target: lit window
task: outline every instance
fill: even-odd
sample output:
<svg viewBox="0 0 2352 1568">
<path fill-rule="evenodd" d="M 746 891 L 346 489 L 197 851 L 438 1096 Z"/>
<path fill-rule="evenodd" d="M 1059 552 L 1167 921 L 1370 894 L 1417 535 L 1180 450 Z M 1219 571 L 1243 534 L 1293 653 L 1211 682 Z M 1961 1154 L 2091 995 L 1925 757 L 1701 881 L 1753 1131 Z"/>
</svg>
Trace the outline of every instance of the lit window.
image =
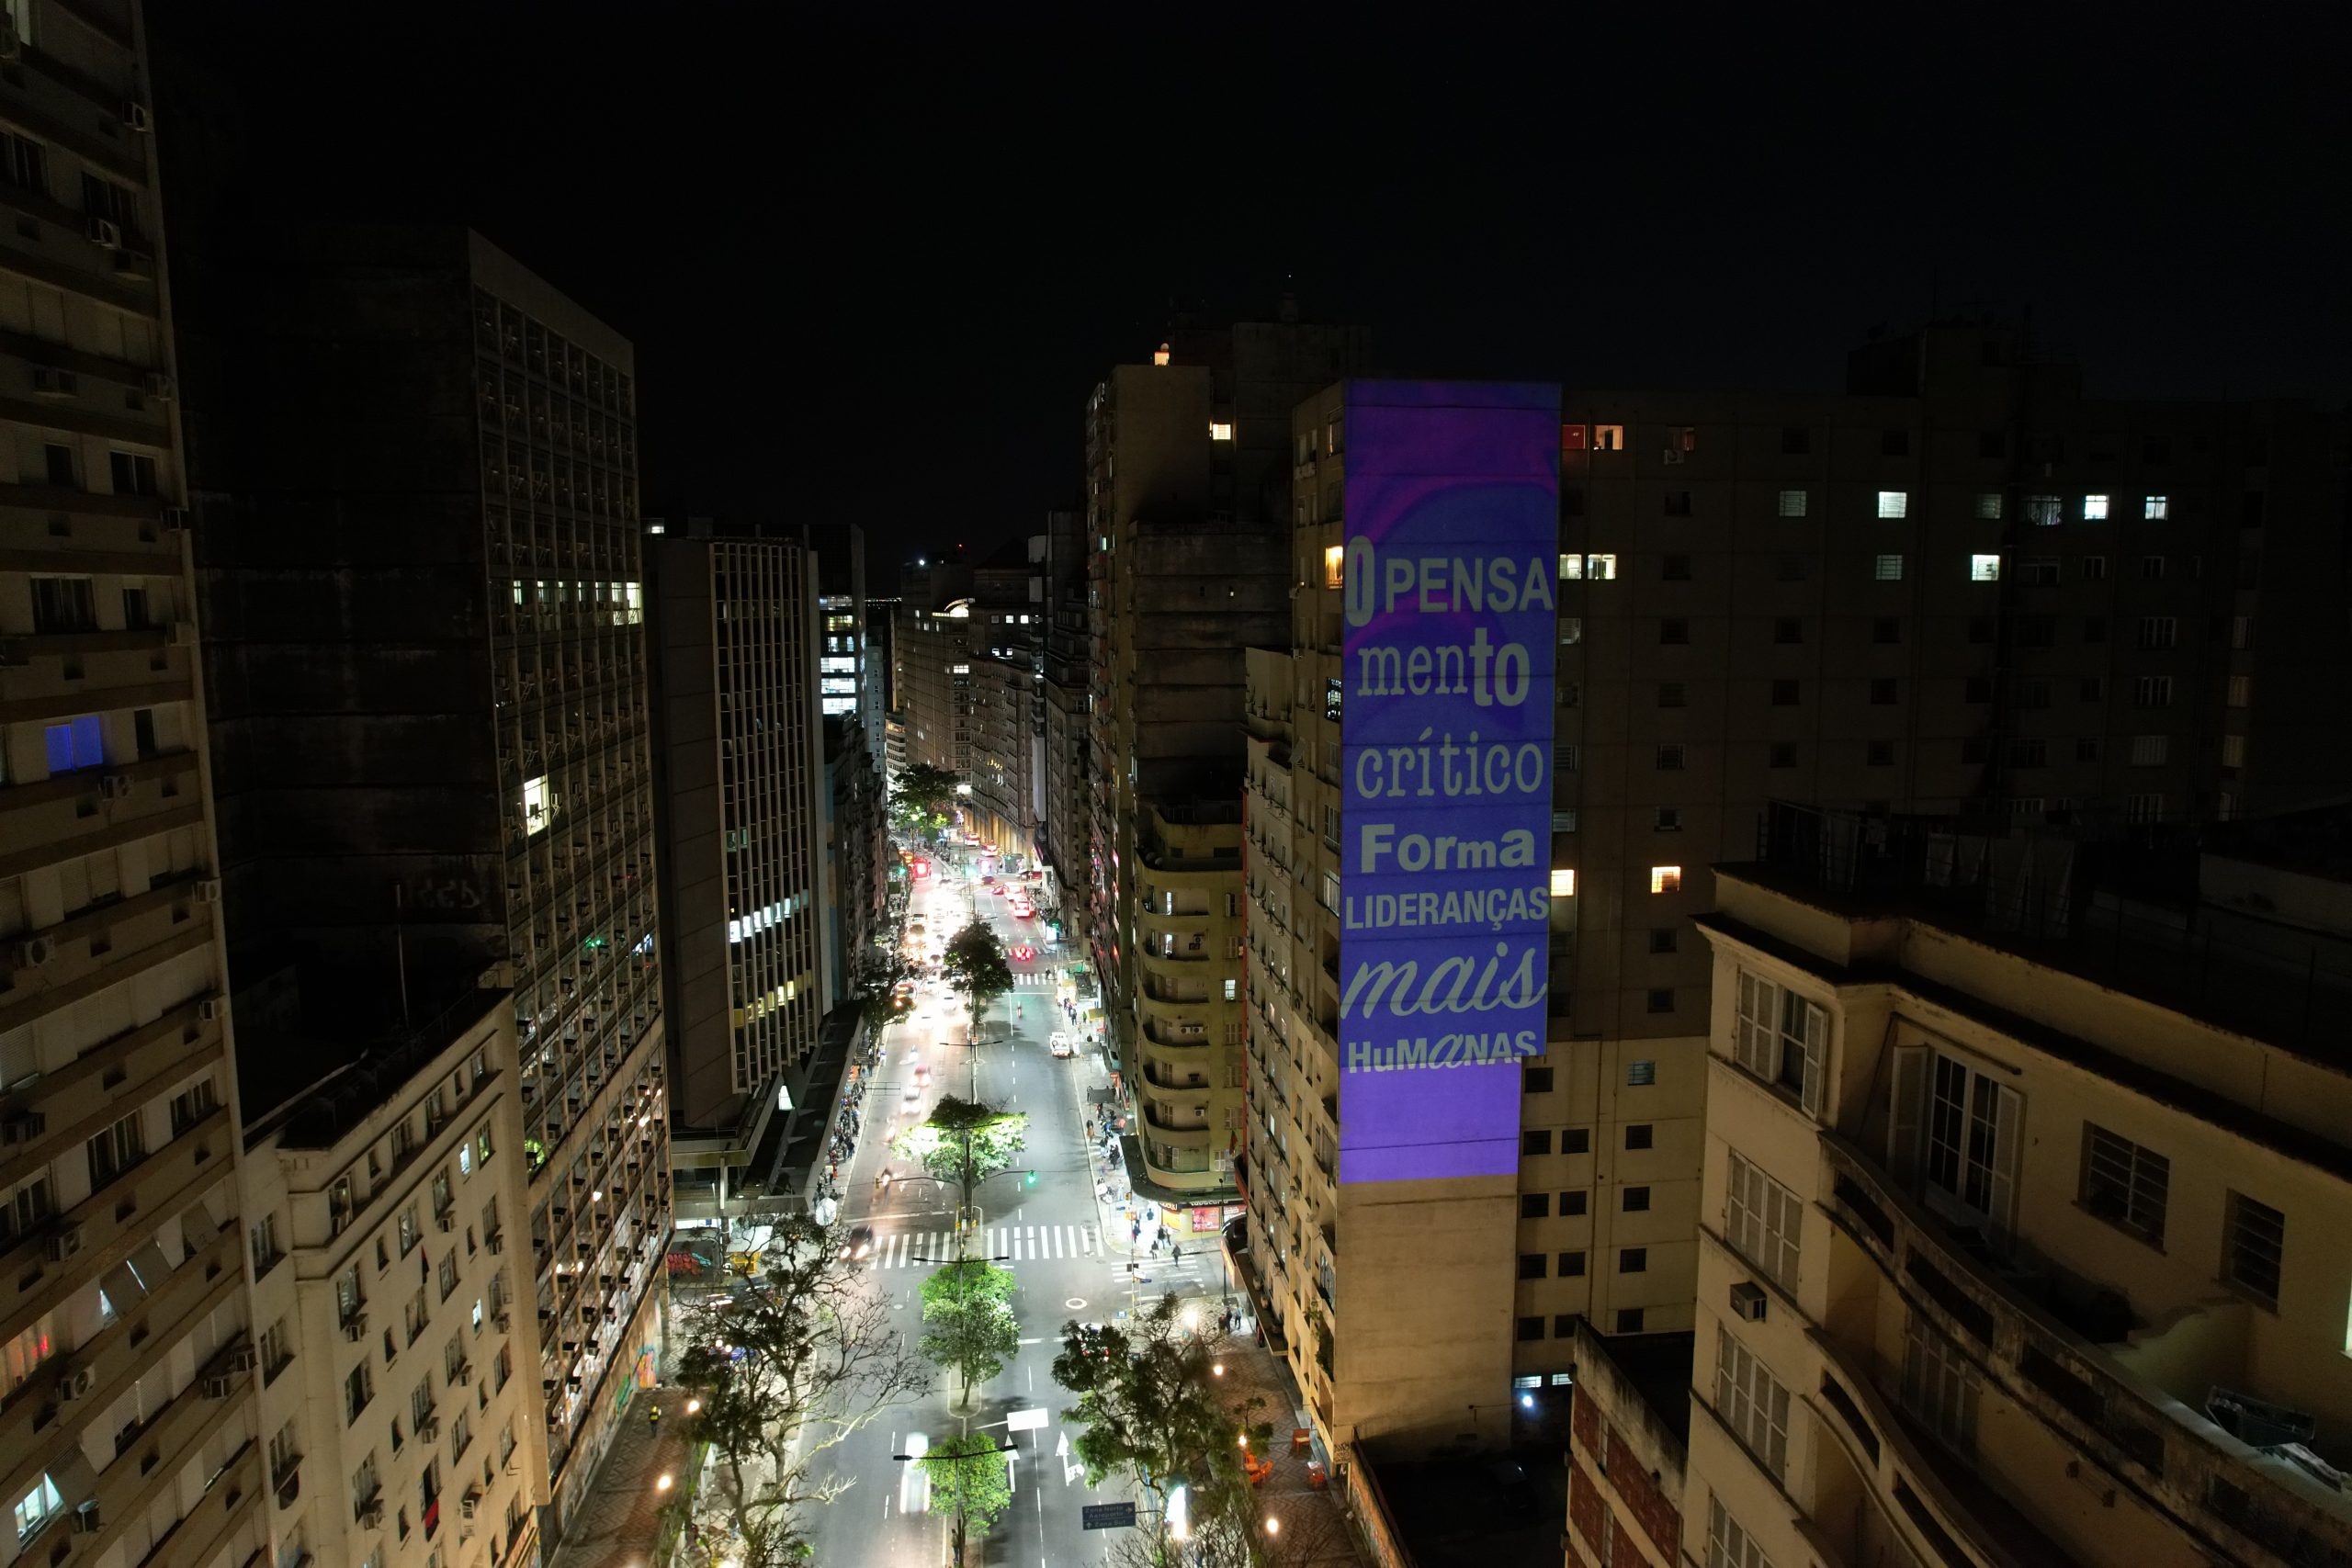
<svg viewBox="0 0 2352 1568">
<path fill-rule="evenodd" d="M 2004 516 L 2004 498 L 2001 492 L 1979 492 L 1975 501 L 1974 514 L 1977 519 L 1997 521 Z"/>
<path fill-rule="evenodd" d="M 1564 553 L 1559 556 L 1559 579 L 1564 581 L 1581 581 L 1584 570 L 1584 558 L 1580 554 Z"/>
<path fill-rule="evenodd" d="M 1882 519 L 1901 519 L 1907 516 L 1907 492 L 1901 491 L 1882 491 L 1877 493 L 1877 505 L 1876 515 Z"/>
<path fill-rule="evenodd" d="M 2233 708 L 2244 708 L 2250 705 L 2251 676 L 2243 674 L 2229 676 L 2227 686 L 2227 705 Z"/>
<path fill-rule="evenodd" d="M 45 1472 L 15 1506 L 16 1528 L 20 1542 L 35 1531 L 52 1515 L 63 1507 L 62 1495 Z"/>
<path fill-rule="evenodd" d="M 1226 978 L 1223 983 L 1223 998 L 1229 1001 L 1238 999 L 1238 980 L 1234 978 Z"/>
<path fill-rule="evenodd" d="M 1231 423 L 1222 422 L 1212 422 L 1210 428 L 1210 437 L 1212 441 L 1229 442 L 1234 439 L 1234 427 Z"/>
<path fill-rule="evenodd" d="M 526 781 L 523 787 L 522 801 L 527 835 L 535 835 L 544 830 L 554 819 L 558 811 L 558 797 L 544 775 Z"/>
<path fill-rule="evenodd" d="M 1551 895 L 1555 897 L 1571 897 L 1575 896 L 1576 886 L 1576 871 L 1572 868 L 1555 868 L 1551 871 L 1550 888 Z"/>
<path fill-rule="evenodd" d="M 1681 870 L 1680 866 L 1662 865 L 1650 868 L 1650 891 L 1654 894 L 1660 894 L 1679 892 L 1681 885 Z"/>
<path fill-rule="evenodd" d="M 1993 582 L 2000 580 L 2000 557 L 1996 554 L 1974 554 L 1970 557 L 1970 581 L 1980 582 Z"/>
<path fill-rule="evenodd" d="M 2165 762 L 2168 756 L 2168 735 L 2138 735 L 2132 739 L 2131 750 L 2131 765 L 2136 767 L 2158 766 Z"/>
<path fill-rule="evenodd" d="M 1592 449 L 1599 451 L 1623 451 L 1624 441 L 1623 426 L 1617 424 L 1600 424 L 1592 427 Z"/>
<path fill-rule="evenodd" d="M 1153 366 L 1164 367 L 1170 364 L 1170 346 L 1164 342 L 1155 352 L 1153 357 Z"/>
<path fill-rule="evenodd" d="M 1802 489 L 1783 490 L 1779 492 L 1778 512 L 1779 516 L 1792 518 L 1807 516 L 1810 492 Z"/>
<path fill-rule="evenodd" d="M 2103 521 L 2109 518 L 2109 498 L 2104 494 L 2086 494 L 2083 504 L 2083 517 L 2085 521 Z"/>
<path fill-rule="evenodd" d="M 2165 520 L 2168 516 L 2168 498 L 2164 494 L 2145 496 L 2143 502 L 2143 518 L 2147 520 Z"/>
<path fill-rule="evenodd" d="M 1881 581 L 1900 581 L 1904 577 L 1904 557 L 1899 554 L 1883 554 L 1876 557 L 1874 563 L 1874 580 Z"/>
<path fill-rule="evenodd" d="M 1585 575 L 1588 581 L 1613 581 L 1617 575 L 1617 557 L 1613 554 L 1599 554 L 1588 556 L 1585 560 Z"/>
<path fill-rule="evenodd" d="M 2245 739 L 2244 735 L 2233 734 L 2223 736 L 2222 739 L 2221 757 L 2222 766 L 2230 768 L 2240 768 L 2245 765 Z"/>
</svg>

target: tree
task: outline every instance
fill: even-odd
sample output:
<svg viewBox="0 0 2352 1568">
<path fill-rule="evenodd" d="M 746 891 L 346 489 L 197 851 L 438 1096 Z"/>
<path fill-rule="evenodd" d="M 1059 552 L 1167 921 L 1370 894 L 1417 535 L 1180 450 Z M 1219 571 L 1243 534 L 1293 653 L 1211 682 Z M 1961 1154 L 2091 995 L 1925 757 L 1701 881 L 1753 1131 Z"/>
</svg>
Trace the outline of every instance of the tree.
<svg viewBox="0 0 2352 1568">
<path fill-rule="evenodd" d="M 676 1382 L 701 1404 L 698 1413 L 686 1418 L 688 1438 L 712 1445 L 718 1493 L 745 1556 L 745 1568 L 799 1560 L 808 1554 L 803 1511 L 833 1499 L 853 1483 L 833 1469 L 830 1452 L 890 1406 L 925 1392 L 933 1375 L 893 1325 L 888 1301 L 868 1290 L 860 1268 L 842 1257 L 837 1235 L 797 1214 L 779 1220 L 763 1253 L 769 1266 L 760 1278 L 741 1282 L 724 1299 L 684 1308 L 685 1344 Z"/>
<path fill-rule="evenodd" d="M 892 781 L 889 800 L 889 814 L 893 823 L 907 832 L 929 836 L 948 824 L 960 781 L 955 773 L 925 762 L 901 768 Z"/>
<path fill-rule="evenodd" d="M 957 1372 L 962 1380 L 957 1406 L 968 1406 L 973 1386 L 997 1375 L 1018 1351 L 1018 1325 L 1009 1302 L 1014 1280 L 1011 1273 L 981 1258 L 954 1261 L 933 1274 L 922 1285 L 923 1318 L 929 1328 L 921 1344 L 922 1354 L 935 1364 Z"/>
<path fill-rule="evenodd" d="M 1080 1401 L 1067 1417 L 1086 1429 L 1071 1445 L 1094 1485 L 1114 1471 L 1126 1470 L 1150 1496 L 1164 1521 L 1170 1492 L 1180 1483 L 1186 1487 L 1194 1535 L 1205 1540 L 1246 1540 L 1251 1507 L 1238 1438 L 1245 1435 L 1261 1447 L 1271 1436 L 1271 1426 L 1253 1420 L 1264 1400 L 1254 1395 L 1237 1411 L 1226 1407 L 1211 1369 L 1214 1359 L 1209 1340 L 1185 1326 L 1175 1294 L 1169 1293 L 1125 1328 L 1066 1324 L 1052 1375 Z M 1161 1526 L 1143 1541 L 1155 1566 L 1173 1562 L 1179 1549 Z"/>
<path fill-rule="evenodd" d="M 968 1216 L 971 1194 L 980 1182 L 1009 1168 L 1025 1145 L 1026 1113 L 1002 1111 L 986 1104 L 943 1094 L 927 1119 L 899 1133 L 890 1145 L 894 1156 L 914 1161 L 931 1177 L 958 1190 L 958 1249 L 963 1246 L 964 1222 Z"/>
<path fill-rule="evenodd" d="M 1013 978 L 1004 948 L 993 931 L 983 921 L 976 919 L 956 933 L 945 945 L 941 965 L 952 989 L 968 1000 L 971 1020 L 970 1043 L 977 1047 L 978 1018 L 989 1003 L 1012 989 Z"/>
<path fill-rule="evenodd" d="M 904 956 L 894 948 L 886 955 L 878 955 L 865 965 L 859 974 L 861 1015 L 868 1036 L 877 1036 L 883 1028 L 895 1020 L 899 1009 L 895 988 L 899 982 L 910 973 Z"/>
<path fill-rule="evenodd" d="M 968 1531 L 985 1535 L 1012 1502 L 1012 1493 L 1004 1453 L 989 1434 L 969 1434 L 943 1439 L 917 1461 L 930 1483 L 930 1512 L 953 1516 L 955 1562 L 965 1563 Z"/>
</svg>

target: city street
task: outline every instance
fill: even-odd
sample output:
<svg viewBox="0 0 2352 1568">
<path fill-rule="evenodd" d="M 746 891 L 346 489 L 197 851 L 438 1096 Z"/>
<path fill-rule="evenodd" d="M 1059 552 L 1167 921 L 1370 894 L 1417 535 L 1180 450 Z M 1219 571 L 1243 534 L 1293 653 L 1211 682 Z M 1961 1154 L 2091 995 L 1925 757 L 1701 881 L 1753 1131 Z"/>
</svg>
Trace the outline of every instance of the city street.
<svg viewBox="0 0 2352 1568">
<path fill-rule="evenodd" d="M 872 1282 L 899 1313 L 910 1339 L 921 1336 L 921 1284 L 954 1247 L 954 1191 L 933 1182 L 910 1179 L 887 1149 L 888 1134 L 922 1117 L 943 1089 L 1030 1117 L 1022 1168 L 989 1179 L 977 1192 L 974 1251 L 1012 1271 L 1021 1341 L 1016 1361 L 976 1393 L 968 1427 L 1012 1438 L 1013 1504 L 989 1538 L 984 1561 L 1037 1568 L 1101 1562 L 1113 1533 L 1082 1530 L 1080 1505 L 1129 1497 L 1130 1484 L 1116 1477 L 1091 1490 L 1069 1458 L 1061 1412 L 1073 1402 L 1049 1372 L 1065 1321 L 1114 1322 L 1136 1295 L 1174 1289 L 1217 1311 L 1219 1260 L 1207 1247 L 1178 1267 L 1146 1259 L 1140 1286 L 1129 1281 L 1125 1220 L 1099 1203 L 1084 1135 L 1085 1057 L 1054 1058 L 1047 1040 L 1066 1021 L 1053 1001 L 1054 954 L 1013 961 L 1017 985 L 983 1017 L 978 1053 L 964 1044 L 964 1006 L 941 980 L 922 981 L 916 1010 L 887 1032 L 865 1138 L 844 1176 L 842 1223 L 876 1227 Z M 947 1561 L 947 1521 L 925 1515 L 922 1479 L 893 1456 L 915 1453 L 966 1427 L 949 1409 L 953 1382 L 944 1373 L 934 1395 L 892 1411 L 842 1447 L 841 1467 L 859 1481 L 817 1521 L 818 1561 L 830 1564 L 927 1568 Z M 1044 943 L 1038 918 L 1016 919 L 1012 897 L 966 880 L 969 868 L 934 856 L 930 875 L 915 881 L 908 919 L 925 925 L 925 949 L 954 935 L 976 904 L 1008 949 Z M 877 1196 L 874 1180 L 887 1162 L 900 1179 Z M 1107 1217 L 1119 1229 L 1108 1249 L 1101 1232 Z M 1007 1425 L 1020 1411 L 1042 1414 Z M 920 1068 L 926 1079 L 910 1099 Z"/>
</svg>

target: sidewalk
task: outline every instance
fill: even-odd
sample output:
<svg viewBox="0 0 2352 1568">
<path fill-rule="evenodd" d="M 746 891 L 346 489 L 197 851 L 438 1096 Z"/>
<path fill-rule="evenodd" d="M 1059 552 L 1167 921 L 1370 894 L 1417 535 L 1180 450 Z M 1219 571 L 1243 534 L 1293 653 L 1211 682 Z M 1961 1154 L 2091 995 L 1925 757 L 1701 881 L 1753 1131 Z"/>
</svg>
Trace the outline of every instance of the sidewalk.
<svg viewBox="0 0 2352 1568">
<path fill-rule="evenodd" d="M 687 1443 L 681 1434 L 684 1393 L 667 1387 L 638 1390 L 610 1449 L 600 1465 L 574 1518 L 566 1521 L 565 1540 L 550 1561 L 549 1568 L 647 1568 L 658 1541 L 660 1510 L 686 1486 Z M 644 1414 L 650 1400 L 663 1408 L 663 1417 L 657 1434 Z M 666 1472 L 674 1478 L 671 1490 L 658 1489 L 658 1478 Z"/>
</svg>

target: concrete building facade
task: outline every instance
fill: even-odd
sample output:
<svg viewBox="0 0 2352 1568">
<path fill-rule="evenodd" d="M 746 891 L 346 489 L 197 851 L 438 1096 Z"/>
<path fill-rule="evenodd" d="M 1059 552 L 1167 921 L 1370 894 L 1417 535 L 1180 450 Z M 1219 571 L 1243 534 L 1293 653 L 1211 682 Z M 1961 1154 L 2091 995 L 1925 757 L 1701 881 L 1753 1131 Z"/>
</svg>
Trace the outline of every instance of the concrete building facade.
<svg viewBox="0 0 2352 1568">
<path fill-rule="evenodd" d="M 764 1133 L 780 1076 L 811 1054 L 834 992 L 827 913 L 835 907 L 826 829 L 833 813 L 820 704 L 817 558 L 799 540 L 743 536 L 649 540 L 658 639 L 661 852 L 674 1160 L 695 1201 L 723 1202 Z"/>
<path fill-rule="evenodd" d="M 246 1142 L 244 1203 L 253 1239 L 260 1422 L 272 1470 L 271 1540 L 275 1561 L 486 1568 L 537 1562 L 547 1446 L 540 1398 L 531 1383 L 542 1325 L 525 1299 L 531 1260 L 510 1220 L 527 1212 L 528 1183 L 511 999 L 492 993 L 447 1039 L 337 1070 L 255 1125 Z M 548 1334 L 577 1332 L 549 1320 Z"/>
<path fill-rule="evenodd" d="M 629 344 L 481 237 L 456 231 L 198 226 L 182 341 L 214 746 L 225 759 L 221 832 L 232 969 L 256 1024 L 240 1069 L 256 1112 L 314 1078 L 322 1055 L 406 1046 L 478 1006 L 482 990 L 512 993 L 529 1189 L 514 1234 L 527 1237 L 545 1439 L 541 1540 L 557 1540 L 658 1348 L 669 1182 L 645 635 Z"/>
<path fill-rule="evenodd" d="M 1683 1514 L 1727 1562 L 2301 1565 L 2352 1562 L 2352 1515 L 2335 1477 L 2352 1454 L 2352 1384 L 2342 1352 L 2352 1263 L 2335 1240 L 2352 1209 L 2345 1074 L 2324 1019 L 2352 992 L 2352 929 L 2342 881 L 2207 857 L 2199 901 L 2162 903 L 2079 846 L 2041 839 L 1980 839 L 1942 821 L 1861 820 L 1777 812 L 1759 862 L 1717 867 L 1717 909 L 1700 919 L 1715 964 L 1690 1469 Z"/>
<path fill-rule="evenodd" d="M 16 223 L 0 265 L 0 424 L 16 457 L 0 481 L 0 1248 L 9 1280 L 0 1307 L 6 1392 L 0 1401 L 0 1483 L 16 1516 L 9 1561 L 226 1568 L 266 1550 L 269 1475 L 257 1422 L 239 1179 L 239 1118 L 194 581 L 188 552 L 172 310 L 164 272 L 145 35 L 137 6 L 34 3 L 0 16 L 0 138 L 8 155 L 0 197 Z"/>
</svg>

